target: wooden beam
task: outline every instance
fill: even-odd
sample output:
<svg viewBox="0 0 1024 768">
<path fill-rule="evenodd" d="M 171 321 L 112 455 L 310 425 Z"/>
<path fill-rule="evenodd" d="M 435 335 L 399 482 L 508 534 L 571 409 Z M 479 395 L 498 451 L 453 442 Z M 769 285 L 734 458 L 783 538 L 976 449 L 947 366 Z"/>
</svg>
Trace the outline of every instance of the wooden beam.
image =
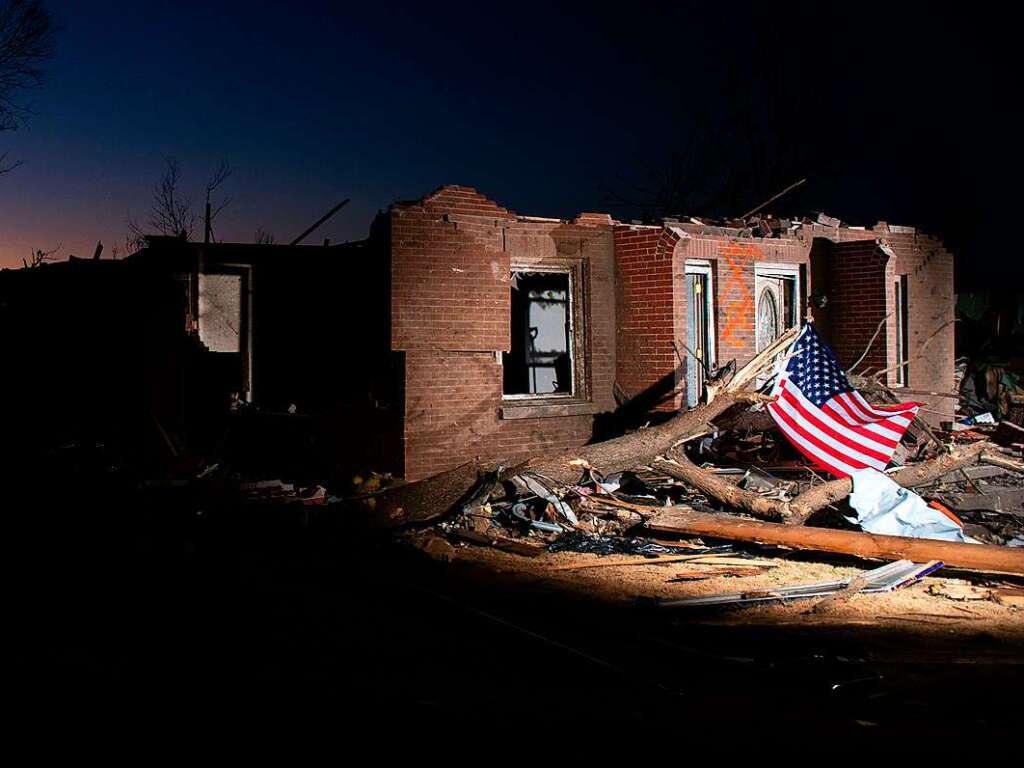
<svg viewBox="0 0 1024 768">
<path fill-rule="evenodd" d="M 300 243 L 313 232 L 322 225 L 343 207 L 350 202 L 350 198 L 346 198 L 331 209 L 313 224 L 290 242 L 289 245 L 294 246 Z"/>
<path fill-rule="evenodd" d="M 786 546 L 797 549 L 846 554 L 867 558 L 890 560 L 908 559 L 920 563 L 938 559 L 950 566 L 986 572 L 1024 575 L 1024 549 L 990 545 L 962 543 L 881 535 L 870 533 L 786 525 L 745 519 L 730 515 L 699 513 L 687 507 L 670 507 L 646 523 L 647 528 L 653 531 Z"/>
</svg>

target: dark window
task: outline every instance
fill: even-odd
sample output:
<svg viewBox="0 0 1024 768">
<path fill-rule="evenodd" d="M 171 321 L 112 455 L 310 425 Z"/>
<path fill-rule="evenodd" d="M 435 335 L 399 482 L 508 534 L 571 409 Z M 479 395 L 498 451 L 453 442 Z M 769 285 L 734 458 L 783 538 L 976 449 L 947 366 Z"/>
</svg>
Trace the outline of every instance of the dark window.
<svg viewBox="0 0 1024 768">
<path fill-rule="evenodd" d="M 505 395 L 544 395 L 573 393 L 572 306 L 572 288 L 569 274 L 560 272 L 537 272 L 513 271 L 511 281 L 511 329 L 510 352 L 503 354 L 503 390 Z"/>
</svg>

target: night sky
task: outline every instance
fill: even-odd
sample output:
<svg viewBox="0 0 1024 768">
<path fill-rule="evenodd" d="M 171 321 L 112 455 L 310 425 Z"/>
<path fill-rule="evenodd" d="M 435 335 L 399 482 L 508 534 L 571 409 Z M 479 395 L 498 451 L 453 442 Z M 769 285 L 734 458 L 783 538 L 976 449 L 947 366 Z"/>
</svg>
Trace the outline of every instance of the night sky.
<svg viewBox="0 0 1024 768">
<path fill-rule="evenodd" d="M 194 200 L 222 157 L 234 168 L 225 190 L 232 200 L 215 227 L 217 239 L 249 241 L 260 227 L 286 242 L 343 197 L 353 201 L 312 240 L 362 238 L 374 214 L 394 200 L 418 197 L 444 183 L 469 184 L 520 213 L 569 217 L 582 210 L 606 210 L 627 220 L 666 213 L 738 215 L 802 176 L 810 182 L 771 207 L 782 216 L 825 212 L 856 224 L 915 224 L 944 236 L 959 253 L 961 282 L 986 279 L 977 259 L 994 258 L 1015 277 L 1023 272 L 1008 240 L 1018 204 L 1015 102 L 1019 91 L 1010 24 L 976 2 L 967 16 L 925 5 L 910 9 L 860 3 L 825 10 L 817 4 L 732 5 L 713 9 L 685 3 L 640 8 L 635 2 L 602 10 L 580 6 L 411 4 L 401 11 L 381 2 L 357 9 L 337 3 L 197 3 L 155 4 L 51 1 L 61 29 L 47 84 L 31 94 L 34 114 L 19 132 L 0 133 L 0 146 L 24 165 L 0 179 L 0 266 L 15 265 L 35 247 L 87 257 L 98 239 L 123 249 L 128 215 L 145 221 L 151 189 L 166 157 L 175 157 Z"/>
</svg>

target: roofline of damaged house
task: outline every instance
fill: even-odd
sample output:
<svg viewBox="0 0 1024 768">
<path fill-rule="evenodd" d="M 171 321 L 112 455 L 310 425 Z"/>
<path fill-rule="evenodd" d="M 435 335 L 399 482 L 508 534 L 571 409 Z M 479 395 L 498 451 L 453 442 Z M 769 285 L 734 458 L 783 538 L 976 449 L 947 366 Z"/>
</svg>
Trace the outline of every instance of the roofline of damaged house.
<svg viewBox="0 0 1024 768">
<path fill-rule="evenodd" d="M 883 220 L 872 226 L 853 225 L 825 213 L 817 213 L 815 217 L 778 217 L 769 213 L 761 213 L 742 219 L 721 219 L 693 216 L 667 216 L 651 221 L 622 221 L 605 212 L 581 212 L 573 219 L 533 215 L 519 214 L 486 196 L 473 186 L 454 184 L 443 184 L 418 199 L 397 201 L 388 206 L 390 211 L 398 211 L 427 206 L 436 201 L 442 205 L 449 202 L 454 207 L 467 208 L 459 212 L 487 217 L 494 216 L 527 223 L 619 227 L 634 229 L 654 229 L 671 228 L 679 235 L 713 237 L 772 239 L 802 243 L 817 237 L 833 240 L 838 232 L 864 232 L 866 241 L 871 233 L 882 244 L 886 235 L 910 235 L 942 241 L 939 237 L 925 233 L 912 226 L 892 225 Z"/>
<path fill-rule="evenodd" d="M 146 236 L 146 246 L 125 257 L 125 261 L 149 264 L 161 262 L 194 259 L 202 249 L 204 259 L 211 263 L 230 263 L 234 261 L 253 263 L 299 252 L 305 255 L 321 255 L 325 257 L 335 257 L 344 252 L 366 247 L 369 238 L 341 243 L 292 245 L 285 243 L 264 244 L 248 242 L 222 242 L 204 243 L 200 241 L 187 241 L 169 236 Z"/>
</svg>

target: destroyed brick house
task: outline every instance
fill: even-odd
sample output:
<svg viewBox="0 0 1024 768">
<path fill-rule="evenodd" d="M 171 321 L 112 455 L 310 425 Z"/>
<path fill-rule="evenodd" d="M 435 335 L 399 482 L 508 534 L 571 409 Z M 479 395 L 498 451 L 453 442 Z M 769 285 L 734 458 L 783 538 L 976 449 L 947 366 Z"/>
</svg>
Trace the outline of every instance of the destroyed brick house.
<svg viewBox="0 0 1024 768">
<path fill-rule="evenodd" d="M 469 187 L 445 186 L 415 202 L 396 203 L 377 217 L 365 241 L 334 246 L 206 245 L 159 237 L 122 263 L 75 261 L 3 274 L 1 322 L 17 324 L 55 282 L 64 284 L 60 306 L 41 311 L 56 337 L 71 324 L 93 341 L 119 317 L 133 320 L 107 341 L 123 351 L 97 366 L 80 359 L 72 370 L 95 378 L 90 391 L 114 409 L 115 393 L 146 382 L 147 402 L 133 402 L 142 432 L 175 451 L 203 432 L 196 424 L 233 400 L 282 424 L 302 421 L 334 463 L 357 461 L 413 480 L 479 457 L 514 458 L 586 444 L 624 407 L 654 417 L 697 403 L 705 374 L 734 360 L 741 365 L 783 331 L 810 316 L 846 367 L 869 349 L 860 370 L 884 371 L 889 386 L 942 391 L 954 389 L 953 257 L 937 239 L 905 226 L 850 227 L 822 215 L 817 221 L 762 218 L 724 225 L 693 219 L 631 225 L 594 212 L 563 220 L 516 214 Z M 38 373 L 48 397 L 68 397 L 52 380 L 70 371 L 57 354 Z"/>
<path fill-rule="evenodd" d="M 852 228 L 824 219 L 827 223 L 778 222 L 762 231 L 705 224 L 695 220 L 646 225 L 618 223 L 605 214 L 585 213 L 570 221 L 516 215 L 471 188 L 447 186 L 414 203 L 395 204 L 386 215 L 383 230 L 390 269 L 390 345 L 401 380 L 402 437 L 395 467 L 408 478 L 420 478 L 480 456 L 511 458 L 580 445 L 590 440 L 600 415 L 615 411 L 621 401 L 639 401 L 646 411 L 673 411 L 697 401 L 704 372 L 692 360 L 700 357 L 712 368 L 734 359 L 744 364 L 764 345 L 813 311 L 813 319 L 844 364 L 849 365 L 866 349 L 879 326 L 884 326 L 860 368 L 887 370 L 890 385 L 950 391 L 953 386 L 953 257 L 937 240 L 905 227 Z"/>
</svg>

